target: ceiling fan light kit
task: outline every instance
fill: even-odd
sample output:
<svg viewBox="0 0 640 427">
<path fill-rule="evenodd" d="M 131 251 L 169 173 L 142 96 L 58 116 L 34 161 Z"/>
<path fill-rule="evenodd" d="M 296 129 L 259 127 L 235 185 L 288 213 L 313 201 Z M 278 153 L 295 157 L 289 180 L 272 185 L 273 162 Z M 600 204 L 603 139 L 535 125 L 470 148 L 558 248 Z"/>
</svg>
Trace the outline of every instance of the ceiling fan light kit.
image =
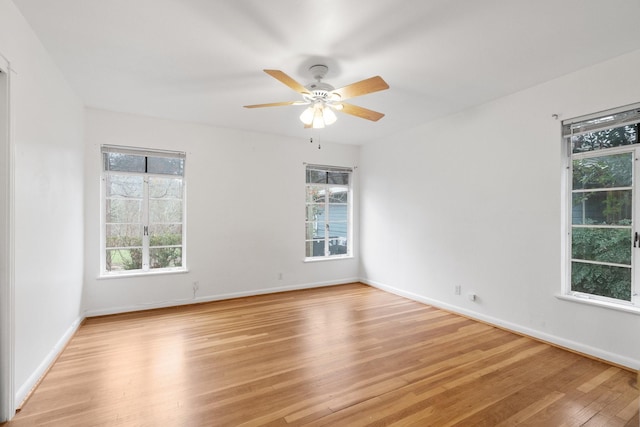
<svg viewBox="0 0 640 427">
<path fill-rule="evenodd" d="M 313 121 L 315 112 L 314 108 L 310 107 L 307 107 L 300 116 L 300 120 L 306 125 L 311 125 Z"/>
<path fill-rule="evenodd" d="M 315 109 L 314 118 L 311 127 L 315 129 L 324 128 L 325 124 L 323 116 L 323 109 L 324 108 L 320 107 Z"/>
<path fill-rule="evenodd" d="M 302 95 L 303 101 L 290 101 L 264 104 L 246 105 L 245 108 L 255 108 L 290 105 L 308 105 L 299 117 L 305 128 L 323 128 L 336 122 L 337 117 L 334 111 L 339 111 L 372 121 L 378 121 L 384 114 L 351 104 L 344 103 L 343 100 L 387 89 L 388 85 L 379 75 L 336 89 L 331 85 L 322 81 L 328 70 L 327 65 L 318 64 L 310 67 L 309 70 L 312 76 L 317 81 L 304 86 L 280 70 L 263 70 L 268 74 Z"/>
<path fill-rule="evenodd" d="M 332 106 L 327 105 L 323 105 L 319 103 L 314 103 L 314 104 L 306 108 L 300 116 L 300 119 L 306 127 L 311 127 L 315 129 L 319 128 L 323 128 L 336 122 L 337 118 L 336 114 L 332 110 Z"/>
</svg>

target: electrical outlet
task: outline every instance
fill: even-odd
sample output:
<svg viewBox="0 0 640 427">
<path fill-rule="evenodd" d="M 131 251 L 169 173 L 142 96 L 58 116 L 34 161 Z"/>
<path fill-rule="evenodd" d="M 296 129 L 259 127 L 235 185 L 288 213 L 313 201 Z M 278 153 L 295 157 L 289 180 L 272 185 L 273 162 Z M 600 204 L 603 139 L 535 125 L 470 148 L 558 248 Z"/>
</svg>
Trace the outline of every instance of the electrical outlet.
<svg viewBox="0 0 640 427">
<path fill-rule="evenodd" d="M 278 280 L 283 280 L 283 273 L 280 272 L 278 275 Z"/>
<path fill-rule="evenodd" d="M 198 281 L 194 281 L 192 286 L 193 292 L 193 296 L 195 299 L 196 293 L 199 289 L 199 283 Z"/>
<path fill-rule="evenodd" d="M 455 295 L 461 295 L 461 285 L 456 285 L 455 288 Z"/>
</svg>

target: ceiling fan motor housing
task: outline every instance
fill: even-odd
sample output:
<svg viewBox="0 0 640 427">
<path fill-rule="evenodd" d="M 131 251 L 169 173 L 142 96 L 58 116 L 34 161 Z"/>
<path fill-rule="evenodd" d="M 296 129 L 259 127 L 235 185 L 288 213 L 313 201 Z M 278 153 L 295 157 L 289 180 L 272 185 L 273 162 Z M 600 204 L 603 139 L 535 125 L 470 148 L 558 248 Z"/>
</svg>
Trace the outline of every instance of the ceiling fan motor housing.
<svg viewBox="0 0 640 427">
<path fill-rule="evenodd" d="M 312 76 L 316 81 L 305 86 L 311 93 L 311 98 L 314 100 L 327 100 L 330 92 L 332 92 L 335 88 L 331 85 L 320 80 L 324 77 L 328 71 L 328 67 L 324 65 L 318 64 L 310 67 L 309 70 Z"/>
<path fill-rule="evenodd" d="M 319 81 L 324 78 L 328 71 L 328 67 L 326 65 L 318 64 L 316 65 L 312 65 L 309 69 L 309 70 L 311 74 L 314 79 Z"/>
<path fill-rule="evenodd" d="M 331 93 L 335 88 L 331 85 L 327 83 L 320 81 L 321 75 L 314 74 L 314 78 L 318 80 L 305 86 L 310 92 L 309 101 L 325 101 L 329 99 Z M 312 69 L 315 67 L 324 67 L 324 72 L 322 75 L 327 72 L 325 66 L 318 65 L 312 67 Z"/>
</svg>

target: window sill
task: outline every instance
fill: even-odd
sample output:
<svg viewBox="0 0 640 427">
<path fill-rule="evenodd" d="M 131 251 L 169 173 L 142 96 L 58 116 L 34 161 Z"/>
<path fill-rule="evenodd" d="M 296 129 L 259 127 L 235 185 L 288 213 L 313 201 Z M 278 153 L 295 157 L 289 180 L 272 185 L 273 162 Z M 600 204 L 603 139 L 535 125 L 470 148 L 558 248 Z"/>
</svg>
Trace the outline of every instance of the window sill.
<svg viewBox="0 0 640 427">
<path fill-rule="evenodd" d="M 98 280 L 107 279 L 129 278 L 136 277 L 141 277 L 163 275 L 178 274 L 182 274 L 190 272 L 185 268 L 183 269 L 177 269 L 157 271 L 135 272 L 112 273 L 108 274 L 102 274 L 97 277 Z"/>
<path fill-rule="evenodd" d="M 302 261 L 305 263 L 311 263 L 329 261 L 337 260 L 352 259 L 354 258 L 352 254 L 347 256 L 340 256 L 326 257 L 322 257 L 306 258 Z"/>
<path fill-rule="evenodd" d="M 592 298 L 587 297 L 583 297 L 571 295 L 556 295 L 556 298 L 567 301 L 599 307 L 640 315 L 640 307 L 633 305 L 626 305 L 613 303 Z"/>
</svg>

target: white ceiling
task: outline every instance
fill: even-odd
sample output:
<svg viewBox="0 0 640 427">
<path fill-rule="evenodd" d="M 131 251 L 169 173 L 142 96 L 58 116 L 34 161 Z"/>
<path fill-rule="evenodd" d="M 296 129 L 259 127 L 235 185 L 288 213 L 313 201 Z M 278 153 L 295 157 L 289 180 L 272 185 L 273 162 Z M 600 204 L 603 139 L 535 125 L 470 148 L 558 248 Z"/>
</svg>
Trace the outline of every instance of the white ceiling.
<svg viewBox="0 0 640 427">
<path fill-rule="evenodd" d="M 508 94 L 640 48 L 639 0 L 230 0 L 14 0 L 72 86 L 88 106 L 307 139 L 311 134 L 298 119 L 302 106 L 244 109 L 243 105 L 300 99 L 298 94 L 260 70 L 278 68 L 305 85 L 312 80 L 306 70 L 318 61 L 331 67 L 325 80 L 337 88 L 378 74 L 386 80 L 391 89 L 349 100 L 355 104 L 387 114 L 378 123 L 340 114 L 337 123 L 316 133 L 325 141 L 360 144 Z"/>
</svg>

